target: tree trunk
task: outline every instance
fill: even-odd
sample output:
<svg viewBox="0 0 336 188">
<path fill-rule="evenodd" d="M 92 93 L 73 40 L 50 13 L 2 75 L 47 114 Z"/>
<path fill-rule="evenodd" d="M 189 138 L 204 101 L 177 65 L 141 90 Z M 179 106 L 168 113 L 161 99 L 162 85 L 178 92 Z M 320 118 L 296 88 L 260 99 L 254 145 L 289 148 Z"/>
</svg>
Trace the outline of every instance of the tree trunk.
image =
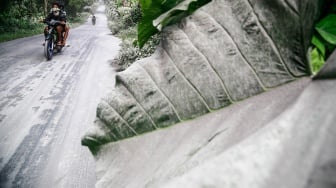
<svg viewBox="0 0 336 188">
<path fill-rule="evenodd" d="M 48 0 L 44 0 L 44 15 L 47 15 L 48 11 L 47 12 L 48 8 Z"/>
</svg>

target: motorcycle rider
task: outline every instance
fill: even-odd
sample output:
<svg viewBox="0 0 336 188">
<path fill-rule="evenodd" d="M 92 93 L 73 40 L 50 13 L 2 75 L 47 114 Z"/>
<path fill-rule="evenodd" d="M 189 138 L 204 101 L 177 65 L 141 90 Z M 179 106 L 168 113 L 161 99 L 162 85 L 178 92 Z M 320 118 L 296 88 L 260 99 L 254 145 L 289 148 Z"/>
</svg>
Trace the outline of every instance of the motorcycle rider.
<svg viewBox="0 0 336 188">
<path fill-rule="evenodd" d="M 62 45 L 64 46 L 66 45 L 66 41 L 69 33 L 70 27 L 69 28 L 68 24 L 65 23 L 64 27 L 64 31 Z M 64 8 L 64 4 L 62 3 L 59 4 L 59 5 L 61 12 L 62 16 L 65 17 L 66 17 L 66 12 Z M 65 21 L 66 23 L 66 20 Z"/>
<path fill-rule="evenodd" d="M 94 26 L 96 22 L 96 18 L 94 14 L 92 14 L 92 23 Z"/>
<path fill-rule="evenodd" d="M 56 2 L 55 1 L 52 5 L 52 8 L 49 14 L 44 21 L 45 22 L 49 22 L 52 20 L 60 21 L 60 24 L 56 25 L 56 29 L 58 37 L 57 45 L 63 45 L 65 44 L 68 33 L 66 33 L 65 37 L 62 36 L 65 31 L 66 19 L 66 15 L 62 13 L 61 14 L 60 5 Z M 48 30 L 48 26 L 46 26 L 44 30 L 45 37 L 46 35 L 47 37 Z"/>
</svg>

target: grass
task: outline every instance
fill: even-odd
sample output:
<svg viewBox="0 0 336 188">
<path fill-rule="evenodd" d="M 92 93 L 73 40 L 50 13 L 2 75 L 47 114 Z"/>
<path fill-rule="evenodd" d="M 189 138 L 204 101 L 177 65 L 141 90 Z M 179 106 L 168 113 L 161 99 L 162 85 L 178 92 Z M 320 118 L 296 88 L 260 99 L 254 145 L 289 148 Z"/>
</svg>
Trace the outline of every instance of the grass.
<svg viewBox="0 0 336 188">
<path fill-rule="evenodd" d="M 87 12 L 85 12 L 81 13 L 78 17 L 72 18 L 70 18 L 68 22 L 70 29 L 73 28 L 75 28 L 81 25 L 87 21 L 87 19 L 91 14 Z"/>
<path fill-rule="evenodd" d="M 0 33 L 0 42 L 4 42 L 20 38 L 27 37 L 43 33 L 43 26 L 41 23 L 41 28 L 35 28 L 30 30 L 26 29 L 19 30 L 12 32 L 8 32 Z"/>
<path fill-rule="evenodd" d="M 134 26 L 132 27 L 131 27 L 125 30 L 121 30 L 117 35 L 119 37 L 123 40 L 128 40 L 132 41 L 136 39 L 137 39 L 137 28 L 138 27 Z"/>
</svg>

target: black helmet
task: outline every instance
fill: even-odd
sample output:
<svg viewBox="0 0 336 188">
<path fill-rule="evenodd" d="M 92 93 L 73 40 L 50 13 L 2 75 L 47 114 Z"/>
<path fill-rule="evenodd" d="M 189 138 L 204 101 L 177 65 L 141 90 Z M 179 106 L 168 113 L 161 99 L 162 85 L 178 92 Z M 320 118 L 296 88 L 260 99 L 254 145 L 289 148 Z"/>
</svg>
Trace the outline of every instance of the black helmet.
<svg viewBox="0 0 336 188">
<path fill-rule="evenodd" d="M 52 7 L 53 5 L 57 5 L 59 8 L 63 9 L 64 7 L 64 2 L 62 1 L 56 1 L 52 3 Z"/>
<path fill-rule="evenodd" d="M 61 5 L 57 2 L 54 2 L 51 4 L 52 6 L 57 5 L 59 8 L 60 6 Z"/>
</svg>

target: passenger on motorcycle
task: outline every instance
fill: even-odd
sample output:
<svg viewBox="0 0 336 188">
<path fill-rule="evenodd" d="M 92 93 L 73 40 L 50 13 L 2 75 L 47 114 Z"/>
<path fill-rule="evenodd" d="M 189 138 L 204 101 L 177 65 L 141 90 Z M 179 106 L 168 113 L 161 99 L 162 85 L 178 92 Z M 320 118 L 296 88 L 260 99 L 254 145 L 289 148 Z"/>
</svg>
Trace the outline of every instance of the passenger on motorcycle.
<svg viewBox="0 0 336 188">
<path fill-rule="evenodd" d="M 67 43 L 66 42 L 69 32 L 70 28 L 67 23 L 66 25 L 65 23 L 64 27 L 64 31 L 62 44 L 63 46 Z M 66 17 L 66 12 L 64 8 L 64 4 L 60 3 L 62 4 L 59 4 L 60 10 L 63 17 Z"/>
<path fill-rule="evenodd" d="M 56 26 L 56 29 L 58 37 L 57 45 L 65 45 L 65 44 L 68 34 L 65 28 L 66 22 L 66 16 L 65 14 L 61 12 L 60 7 L 58 3 L 53 3 L 52 6 L 52 8 L 49 14 L 44 21 L 44 22 L 48 22 L 52 20 L 60 21 L 60 24 Z M 48 30 L 48 26 L 46 26 L 44 30 L 45 37 L 46 35 L 47 37 Z M 63 38 L 63 34 L 64 32 L 64 36 Z"/>
</svg>

